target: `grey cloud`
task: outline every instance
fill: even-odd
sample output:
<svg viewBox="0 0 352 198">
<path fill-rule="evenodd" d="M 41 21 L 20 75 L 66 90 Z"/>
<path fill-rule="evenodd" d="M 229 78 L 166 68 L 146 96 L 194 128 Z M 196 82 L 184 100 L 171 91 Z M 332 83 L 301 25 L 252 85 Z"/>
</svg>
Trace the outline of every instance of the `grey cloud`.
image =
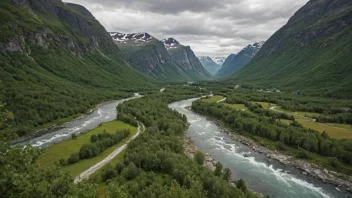
<svg viewBox="0 0 352 198">
<path fill-rule="evenodd" d="M 144 11 L 146 11 L 164 14 L 175 14 L 186 11 L 195 12 L 207 12 L 214 9 L 220 8 L 224 8 L 228 4 L 232 3 L 232 0 L 104 0 L 97 2 L 97 0 L 84 0 L 85 4 L 99 4 L 107 7 L 108 8 L 126 8 Z"/>
<path fill-rule="evenodd" d="M 68 0 L 83 5 L 89 9 L 93 14 L 105 27 L 109 31 L 117 31 L 126 33 L 139 32 L 147 32 L 159 39 L 171 37 L 175 38 L 183 44 L 190 45 L 197 55 L 217 55 L 226 56 L 231 53 L 236 53 L 249 44 L 268 39 L 272 34 L 285 24 L 294 13 L 309 0 L 100 0 Z"/>
</svg>

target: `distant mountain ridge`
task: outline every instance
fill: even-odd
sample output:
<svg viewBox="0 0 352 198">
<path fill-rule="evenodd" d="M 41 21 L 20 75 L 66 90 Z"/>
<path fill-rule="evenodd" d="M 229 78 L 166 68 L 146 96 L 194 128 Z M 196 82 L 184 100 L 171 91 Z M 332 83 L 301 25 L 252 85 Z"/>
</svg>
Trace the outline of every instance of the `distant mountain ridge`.
<svg viewBox="0 0 352 198">
<path fill-rule="evenodd" d="M 283 88 L 287 91 L 298 92 L 302 91 L 311 94 L 317 94 L 331 97 L 352 98 L 352 35 L 352 0 L 311 0 L 295 13 L 284 26 L 280 29 L 267 41 L 259 52 L 250 63 L 231 77 L 235 83 L 258 85 L 269 87 Z"/>
<path fill-rule="evenodd" d="M 219 58 L 217 59 L 213 57 L 207 56 L 199 56 L 198 58 L 203 66 L 210 74 L 214 75 L 221 67 L 222 63 L 221 64 L 222 60 Z M 216 60 L 217 62 L 214 61 Z"/>
<path fill-rule="evenodd" d="M 198 66 L 194 61 L 190 61 L 191 53 L 184 57 L 175 59 L 169 51 L 172 48 L 183 49 L 184 46 L 172 38 L 161 41 L 147 33 L 137 33 L 127 34 L 116 32 L 110 32 L 110 35 L 122 51 L 131 65 L 141 72 L 153 78 L 163 81 L 189 81 L 206 80 L 210 78 L 210 74 L 205 73 L 203 68 Z"/>
<path fill-rule="evenodd" d="M 223 65 L 222 66 L 215 75 L 221 77 L 226 77 L 236 72 L 246 65 L 259 51 L 261 49 L 265 42 L 261 41 L 262 42 L 254 43 L 252 46 L 251 44 L 242 49 L 238 54 L 232 54 L 227 57 Z"/>
</svg>

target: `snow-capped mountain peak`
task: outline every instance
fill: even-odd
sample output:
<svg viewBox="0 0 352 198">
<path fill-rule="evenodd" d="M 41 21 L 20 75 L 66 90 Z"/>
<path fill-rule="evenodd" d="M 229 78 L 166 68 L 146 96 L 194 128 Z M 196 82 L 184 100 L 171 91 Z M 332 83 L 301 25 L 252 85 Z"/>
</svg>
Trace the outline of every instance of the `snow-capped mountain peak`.
<svg viewBox="0 0 352 198">
<path fill-rule="evenodd" d="M 219 65 L 222 65 L 224 62 L 226 58 L 227 57 L 211 57 L 212 60 Z"/>
<path fill-rule="evenodd" d="M 174 48 L 179 46 L 180 44 L 178 41 L 173 38 L 167 38 L 169 39 L 164 39 L 160 41 L 163 42 L 165 47 L 168 48 Z"/>
<path fill-rule="evenodd" d="M 250 50 L 254 52 L 255 54 L 261 49 L 265 42 L 263 41 L 255 43 L 253 44 L 254 45 L 250 44 L 246 47 L 242 50 Z"/>
<path fill-rule="evenodd" d="M 219 57 L 203 56 L 199 56 L 199 58 L 198 56 L 199 60 L 203 61 L 212 62 L 221 66 L 224 62 L 226 58 L 227 57 Z"/>
<path fill-rule="evenodd" d="M 137 33 L 127 34 L 116 32 L 110 32 L 110 36 L 112 37 L 114 41 L 121 42 L 127 42 L 127 41 L 136 43 L 141 42 L 148 42 L 153 40 L 155 38 L 150 35 L 151 34 L 145 33 Z"/>
</svg>

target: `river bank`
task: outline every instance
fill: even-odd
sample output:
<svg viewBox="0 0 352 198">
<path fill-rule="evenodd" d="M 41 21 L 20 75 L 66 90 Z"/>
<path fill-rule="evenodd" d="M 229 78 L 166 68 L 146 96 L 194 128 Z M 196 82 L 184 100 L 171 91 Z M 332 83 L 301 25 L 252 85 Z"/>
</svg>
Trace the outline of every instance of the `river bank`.
<svg viewBox="0 0 352 198">
<path fill-rule="evenodd" d="M 190 137 L 184 137 L 184 143 L 183 148 L 184 146 L 184 151 L 185 155 L 186 155 L 192 159 L 193 159 L 195 154 L 198 150 L 198 149 L 194 144 Z M 212 171 L 215 171 L 216 168 L 216 164 L 219 162 L 212 158 L 212 157 L 209 153 L 205 153 L 205 158 L 204 165 L 202 165 Z M 263 195 L 252 190 L 248 187 L 246 187 L 250 190 L 261 197 L 263 197 Z M 235 181 L 231 180 L 230 179 L 229 183 L 234 186 L 236 186 Z"/>
<path fill-rule="evenodd" d="M 303 175 L 308 175 L 318 179 L 324 182 L 324 183 L 328 183 L 334 185 L 339 188 L 352 192 L 352 177 L 344 174 L 331 171 L 327 170 L 327 169 L 316 164 L 311 163 L 301 160 L 297 159 L 290 155 L 281 151 L 275 150 L 270 150 L 260 143 L 254 140 L 247 137 L 241 135 L 227 128 L 225 129 L 222 124 L 222 122 L 212 118 L 209 118 L 218 126 L 224 129 L 222 132 L 228 134 L 231 138 L 248 146 L 257 152 L 265 155 L 269 158 L 277 161 L 285 165 L 289 165 L 297 168 L 301 170 Z M 341 177 L 348 177 L 349 181 L 341 179 Z"/>
</svg>

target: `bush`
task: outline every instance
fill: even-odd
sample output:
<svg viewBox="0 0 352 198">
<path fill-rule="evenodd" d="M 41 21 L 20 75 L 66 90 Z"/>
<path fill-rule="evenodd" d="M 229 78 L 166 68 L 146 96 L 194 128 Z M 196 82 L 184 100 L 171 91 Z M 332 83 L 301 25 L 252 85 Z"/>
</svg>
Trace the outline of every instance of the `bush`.
<svg viewBox="0 0 352 198">
<path fill-rule="evenodd" d="M 90 140 L 93 144 L 94 142 L 98 141 L 98 139 L 97 135 L 92 135 L 90 139 Z"/>
<path fill-rule="evenodd" d="M 242 192 L 246 192 L 247 191 L 247 187 L 245 182 L 242 178 L 240 179 L 236 182 L 237 189 L 238 187 Z"/>
<path fill-rule="evenodd" d="M 216 176 L 220 176 L 222 173 L 222 169 L 223 167 L 221 163 L 219 161 L 216 165 L 216 170 L 215 168 L 214 175 Z"/>
<path fill-rule="evenodd" d="M 128 166 L 123 169 L 122 173 L 121 173 L 123 177 L 124 177 L 128 180 L 132 180 L 133 179 L 139 174 L 139 170 L 135 165 L 133 162 L 130 162 Z"/>
<path fill-rule="evenodd" d="M 296 157 L 304 159 L 311 159 L 311 158 L 310 154 L 306 151 L 302 149 L 300 149 L 300 150 L 296 156 Z"/>
<path fill-rule="evenodd" d="M 194 156 L 195 161 L 200 165 L 203 165 L 205 160 L 205 156 L 202 152 L 198 151 L 197 151 Z"/>
<path fill-rule="evenodd" d="M 94 143 L 92 144 L 86 144 L 82 146 L 79 152 L 79 155 L 80 159 L 88 159 L 93 157 L 99 154 L 100 153 L 100 149 L 96 146 L 98 145 Z"/>
<path fill-rule="evenodd" d="M 77 139 L 77 135 L 75 134 L 71 134 L 71 138 L 74 140 Z"/>
<path fill-rule="evenodd" d="M 339 163 L 337 159 L 335 158 L 329 158 L 329 163 L 332 167 L 337 168 L 339 167 Z"/>
<path fill-rule="evenodd" d="M 68 164 L 72 164 L 76 163 L 80 160 L 79 155 L 78 153 L 75 153 L 71 154 L 71 155 L 68 160 L 67 159 Z"/>
<path fill-rule="evenodd" d="M 64 159 L 60 159 L 59 162 L 60 165 L 62 166 L 66 166 L 68 162 L 66 162 L 68 161 Z"/>
<path fill-rule="evenodd" d="M 118 163 L 120 164 L 117 164 L 115 168 L 118 174 L 120 174 L 125 167 L 126 166 L 122 163 Z"/>
<path fill-rule="evenodd" d="M 104 182 L 108 180 L 112 179 L 117 176 L 117 174 L 116 170 L 114 170 L 109 164 L 107 167 L 103 169 L 102 175 L 102 179 Z"/>
<path fill-rule="evenodd" d="M 228 182 L 230 181 L 232 172 L 231 171 L 229 168 L 225 168 L 224 171 L 223 179 Z"/>
</svg>

